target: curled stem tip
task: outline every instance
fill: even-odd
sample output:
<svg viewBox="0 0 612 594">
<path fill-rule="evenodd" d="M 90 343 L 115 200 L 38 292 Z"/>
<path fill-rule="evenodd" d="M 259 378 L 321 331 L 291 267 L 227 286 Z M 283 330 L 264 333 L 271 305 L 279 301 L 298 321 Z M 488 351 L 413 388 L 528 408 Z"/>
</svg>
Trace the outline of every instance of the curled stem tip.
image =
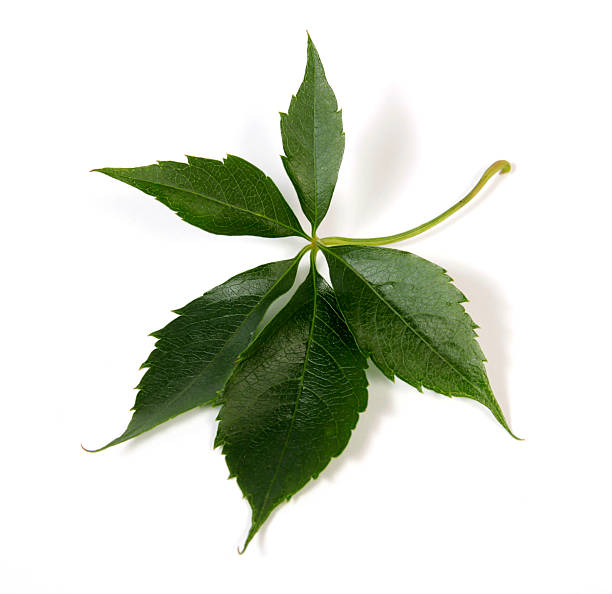
<svg viewBox="0 0 612 594">
<path fill-rule="evenodd" d="M 407 231 L 393 235 L 374 238 L 359 238 L 329 237 L 319 240 L 320 244 L 329 246 L 334 245 L 363 245 L 378 246 L 398 242 L 415 236 L 424 232 L 440 223 L 460 209 L 472 200 L 481 190 L 485 186 L 489 179 L 497 173 L 503 174 L 511 171 L 511 166 L 509 162 L 505 160 L 498 160 L 488 167 L 472 190 L 463 198 L 444 212 L 429 221 Z"/>
<path fill-rule="evenodd" d="M 110 447 L 110 443 L 105 446 L 95 449 L 90 449 L 86 448 L 83 444 L 80 444 L 80 446 L 85 452 L 90 453 L 97 453 L 102 451 Z"/>
<path fill-rule="evenodd" d="M 511 171 L 511 165 L 508 161 L 502 160 L 498 161 L 497 161 L 490 167 L 498 166 L 499 168 L 499 174 L 503 174 L 507 173 Z"/>
</svg>

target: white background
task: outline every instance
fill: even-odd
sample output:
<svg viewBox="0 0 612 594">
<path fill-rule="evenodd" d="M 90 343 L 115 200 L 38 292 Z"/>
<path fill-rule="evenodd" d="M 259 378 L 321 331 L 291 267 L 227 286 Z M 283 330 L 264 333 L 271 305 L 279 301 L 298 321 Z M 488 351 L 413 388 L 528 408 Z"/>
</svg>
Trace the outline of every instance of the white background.
<svg viewBox="0 0 612 594">
<path fill-rule="evenodd" d="M 611 500 L 610 269 L 612 94 L 609 2 L 330 2 L 58 2 L 16 2 L 4 7 L 0 24 L 1 75 L 0 116 L 2 288 L 1 292 L 0 592 L 59 594 L 253 592 L 414 592 L 420 594 L 600 594 L 612 592 Z M 96 167 L 141 165 L 191 154 L 219 158 L 230 152 L 252 161 L 272 177 L 294 207 L 298 202 L 280 163 L 279 111 L 285 111 L 304 73 L 307 28 L 316 43 L 343 112 L 347 146 L 336 193 L 319 235 L 372 236 L 398 232 L 430 219 L 461 197 L 494 159 L 510 159 L 515 171 L 497 179 L 467 209 L 435 230 L 398 246 L 443 265 L 471 300 L 467 307 L 478 324 L 492 385 L 521 443 L 510 438 L 483 407 L 469 401 L 423 393 L 370 371 L 370 402 L 345 453 L 289 503 L 278 509 L 242 558 L 236 552 L 248 530 L 249 510 L 214 443 L 216 410 L 195 410 L 128 444 L 97 454 L 85 454 L 78 444 L 96 448 L 121 432 L 128 421 L 142 362 L 154 345 L 148 333 L 165 325 L 178 307 L 244 269 L 293 255 L 301 240 L 213 236 L 186 224 L 151 197 L 89 170 Z"/>
</svg>

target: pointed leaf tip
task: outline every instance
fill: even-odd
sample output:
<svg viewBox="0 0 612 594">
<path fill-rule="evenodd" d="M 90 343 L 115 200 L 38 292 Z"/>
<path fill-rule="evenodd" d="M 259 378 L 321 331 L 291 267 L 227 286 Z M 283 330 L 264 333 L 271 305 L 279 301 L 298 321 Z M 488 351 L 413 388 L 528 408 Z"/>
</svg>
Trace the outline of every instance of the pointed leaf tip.
<svg viewBox="0 0 612 594">
<path fill-rule="evenodd" d="M 258 531 L 260 527 L 261 526 L 256 527 L 252 526 L 249 531 L 249 533 L 245 542 L 243 545 L 242 550 L 238 547 L 238 552 L 239 556 L 244 554 L 253 538 Z"/>
<path fill-rule="evenodd" d="M 510 435 L 513 438 L 518 441 L 525 441 L 525 438 L 521 438 L 514 434 L 507 424 L 505 427 L 507 431 Z"/>
<path fill-rule="evenodd" d="M 106 448 L 104 447 L 96 449 L 89 449 L 85 448 L 83 444 L 81 442 L 80 446 L 85 452 L 90 453 L 96 453 L 101 451 Z"/>
<path fill-rule="evenodd" d="M 316 50 L 316 48 L 311 36 L 310 35 L 308 31 L 307 32 L 307 47 L 308 49 L 313 48 Z"/>
</svg>

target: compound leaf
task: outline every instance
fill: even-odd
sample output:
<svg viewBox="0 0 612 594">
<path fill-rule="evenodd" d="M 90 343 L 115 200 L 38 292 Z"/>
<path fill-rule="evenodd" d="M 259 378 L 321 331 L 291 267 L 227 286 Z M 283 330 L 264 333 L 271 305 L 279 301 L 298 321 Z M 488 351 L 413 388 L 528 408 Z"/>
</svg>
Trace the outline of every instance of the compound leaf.
<svg viewBox="0 0 612 594">
<path fill-rule="evenodd" d="M 187 222 L 212 233 L 224 235 L 251 235 L 267 237 L 306 236 L 293 212 L 272 180 L 256 167 L 243 159 L 229 155 L 223 161 L 187 156 L 188 163 L 161 161 L 154 165 L 132 168 L 104 168 L 95 170 L 133 186 L 154 197 L 174 211 Z"/>
<path fill-rule="evenodd" d="M 289 498 L 325 468 L 331 459 L 343 451 L 358 420 L 358 413 L 365 410 L 367 402 L 367 382 L 364 371 L 366 360 L 360 353 L 338 307 L 333 291 L 312 267 L 309 275 L 286 306 L 264 329 L 244 353 L 223 391 L 223 405 L 218 417 L 220 421 L 215 445 L 222 447 L 231 476 L 236 478 L 252 509 L 252 523 L 245 548 L 274 508 Z"/>
<path fill-rule="evenodd" d="M 327 212 L 337 180 L 345 145 L 345 139 L 342 127 L 342 117 L 334 94 L 326 79 L 322 64 L 312 40 L 308 36 L 307 63 L 304 79 L 296 95 L 292 97 L 289 109 L 287 114 L 281 113 L 281 133 L 285 155 L 282 160 L 286 170 L 296 190 L 303 210 L 313 227 L 314 232 Z"/>
<path fill-rule="evenodd" d="M 369 356 L 391 381 L 396 376 L 422 391 L 424 387 L 445 395 L 474 399 L 488 408 L 502 426 L 513 436 L 489 384 L 474 324 L 462 305 L 466 300 L 442 268 L 413 254 L 377 246 L 410 238 L 440 223 L 473 199 L 493 175 L 510 171 L 510 162 L 499 160 L 491 165 L 467 196 L 430 221 L 399 234 L 367 239 L 336 237 L 317 238 L 316 231 L 328 211 L 337 181 L 345 146 L 342 116 L 315 46 L 308 35 L 306 71 L 302 82 L 280 122 L 283 150 L 282 162 L 313 230 L 308 236 L 273 181 L 254 165 L 230 154 L 223 161 L 187 156 L 187 163 L 164 161 L 145 167 L 96 169 L 157 198 L 187 222 L 215 234 L 272 237 L 300 236 L 310 242 L 294 259 L 270 263 L 239 274 L 176 311 L 178 317 L 156 333 L 156 347 L 142 367 L 148 368 L 141 381 L 131 420 L 124 433 L 100 449 L 122 443 L 186 411 L 204 405 L 220 406 L 215 447 L 221 447 L 228 467 L 253 510 L 245 549 L 275 508 L 298 492 L 344 450 L 368 399 L 365 370 Z M 271 304 L 293 287 L 300 258 L 311 250 L 310 273 L 287 303 L 259 333 L 262 321 Z M 333 288 L 318 274 L 314 262 L 320 249 L 328 262 Z"/>
<path fill-rule="evenodd" d="M 176 311 L 179 316 L 162 329 L 151 334 L 158 339 L 156 347 L 142 367 L 148 368 L 139 385 L 132 419 L 124 433 L 101 449 L 107 448 L 128 440 L 188 410 L 213 402 L 229 376 L 239 355 L 248 345 L 257 327 L 271 303 L 290 289 L 294 282 L 299 258 L 262 265 L 237 275 Z"/>
<path fill-rule="evenodd" d="M 485 358 L 476 340 L 476 326 L 461 304 L 468 300 L 453 284 L 442 268 L 413 254 L 388 248 L 365 246 L 338 246 L 323 249 L 329 265 L 332 283 L 341 309 L 362 352 L 371 358 L 384 374 L 392 380 L 395 375 L 420 390 L 424 387 L 445 395 L 471 398 L 488 407 L 499 422 L 510 432 L 500 407 L 492 392 L 483 363 Z"/>
</svg>

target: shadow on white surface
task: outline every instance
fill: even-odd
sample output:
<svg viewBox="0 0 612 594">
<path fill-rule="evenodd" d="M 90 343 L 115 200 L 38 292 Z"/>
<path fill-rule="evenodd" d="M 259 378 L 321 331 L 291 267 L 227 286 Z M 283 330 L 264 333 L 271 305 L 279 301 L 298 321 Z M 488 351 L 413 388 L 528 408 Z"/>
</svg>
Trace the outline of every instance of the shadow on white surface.
<svg viewBox="0 0 612 594">
<path fill-rule="evenodd" d="M 322 225 L 326 231 L 319 236 L 329 233 L 334 235 L 342 229 L 347 233 L 354 229 L 351 236 L 359 235 L 358 229 L 363 226 L 363 220 L 369 221 L 378 218 L 379 214 L 398 197 L 398 192 L 408 174 L 414 165 L 414 138 L 407 102 L 399 91 L 390 88 L 364 131 L 358 136 L 354 136 L 349 129 L 346 136 L 345 159 L 341 167 L 337 186 L 327 215 Z"/>
</svg>

